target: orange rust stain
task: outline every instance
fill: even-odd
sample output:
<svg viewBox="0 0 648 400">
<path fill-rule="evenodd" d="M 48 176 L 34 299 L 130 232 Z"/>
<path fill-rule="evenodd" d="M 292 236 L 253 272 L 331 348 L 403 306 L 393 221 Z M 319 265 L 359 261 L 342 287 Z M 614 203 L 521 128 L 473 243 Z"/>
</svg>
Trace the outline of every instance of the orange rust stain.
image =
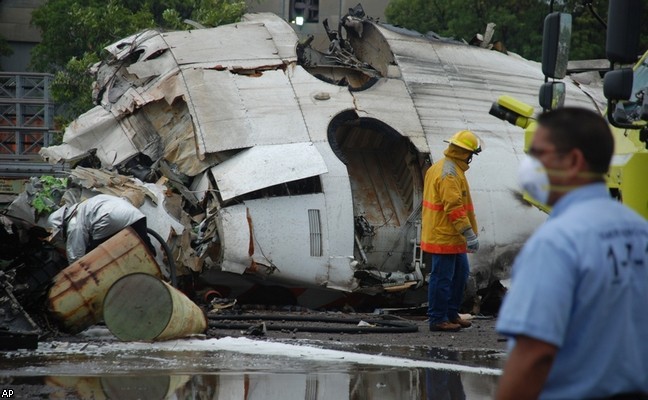
<svg viewBox="0 0 648 400">
<path fill-rule="evenodd" d="M 251 257 L 254 253 L 253 231 L 253 225 L 251 217 L 249 213 L 249 210 L 247 210 L 247 219 L 249 228 L 250 238 L 249 242 L 248 255 Z"/>
<path fill-rule="evenodd" d="M 256 262 L 252 261 L 249 267 L 244 271 L 247 273 L 256 273 L 258 270 L 258 265 Z"/>
</svg>

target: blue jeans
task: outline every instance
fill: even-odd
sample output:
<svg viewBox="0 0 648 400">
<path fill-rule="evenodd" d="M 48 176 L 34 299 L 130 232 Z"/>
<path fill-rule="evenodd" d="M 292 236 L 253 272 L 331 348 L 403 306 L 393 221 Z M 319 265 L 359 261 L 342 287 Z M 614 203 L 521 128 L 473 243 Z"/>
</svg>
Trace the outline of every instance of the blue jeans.
<svg viewBox="0 0 648 400">
<path fill-rule="evenodd" d="M 465 253 L 453 254 L 436 254 L 424 253 L 426 264 L 431 266 L 431 272 L 428 287 L 428 313 L 430 326 L 446 321 L 455 320 L 458 316 L 459 307 L 463 299 L 463 294 L 469 273 L 469 267 L 467 255 Z"/>
<path fill-rule="evenodd" d="M 466 397 L 459 372 L 430 369 L 425 369 L 427 400 L 465 400 Z"/>
</svg>

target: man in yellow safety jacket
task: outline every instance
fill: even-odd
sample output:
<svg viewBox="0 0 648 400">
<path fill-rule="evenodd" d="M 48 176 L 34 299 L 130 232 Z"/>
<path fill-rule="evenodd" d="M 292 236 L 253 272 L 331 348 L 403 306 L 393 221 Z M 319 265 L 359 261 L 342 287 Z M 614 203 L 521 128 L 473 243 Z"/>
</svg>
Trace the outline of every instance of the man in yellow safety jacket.
<svg viewBox="0 0 648 400">
<path fill-rule="evenodd" d="M 478 229 L 468 183 L 465 175 L 473 156 L 481 151 L 479 139 L 470 131 L 464 130 L 456 133 L 448 140 L 449 146 L 444 152 L 445 157 L 430 167 L 425 176 L 423 201 L 421 246 L 426 264 L 431 266 L 431 271 L 428 289 L 428 305 L 429 327 L 431 331 L 450 331 L 455 332 L 472 324 L 468 321 L 460 318 L 458 313 L 469 271 L 467 252 L 476 252 L 480 244 L 476 233 Z"/>
</svg>

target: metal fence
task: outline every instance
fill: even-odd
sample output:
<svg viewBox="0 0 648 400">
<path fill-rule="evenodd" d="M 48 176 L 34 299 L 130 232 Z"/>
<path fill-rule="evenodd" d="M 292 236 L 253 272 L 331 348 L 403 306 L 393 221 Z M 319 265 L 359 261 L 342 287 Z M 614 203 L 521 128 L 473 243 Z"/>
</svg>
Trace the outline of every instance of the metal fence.
<svg viewBox="0 0 648 400">
<path fill-rule="evenodd" d="M 53 116 L 55 107 L 50 97 L 50 86 L 53 78 L 52 74 L 34 73 L 18 73 L 0 72 L 0 177 L 14 176 L 18 177 L 44 173 L 50 173 L 61 169 L 43 162 L 38 153 L 41 148 L 49 146 L 55 134 Z"/>
</svg>

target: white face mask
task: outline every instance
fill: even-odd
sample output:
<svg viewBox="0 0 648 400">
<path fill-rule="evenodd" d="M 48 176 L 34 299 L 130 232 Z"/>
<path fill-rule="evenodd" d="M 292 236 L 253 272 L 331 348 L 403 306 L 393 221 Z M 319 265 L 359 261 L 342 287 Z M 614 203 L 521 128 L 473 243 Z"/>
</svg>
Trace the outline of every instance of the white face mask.
<svg viewBox="0 0 648 400">
<path fill-rule="evenodd" d="M 550 188 L 549 178 L 546 170 L 542 164 L 538 159 L 531 157 L 527 155 L 520 163 L 518 173 L 518 179 L 521 189 L 527 192 L 529 196 L 541 204 L 546 205 L 549 198 Z"/>
</svg>

